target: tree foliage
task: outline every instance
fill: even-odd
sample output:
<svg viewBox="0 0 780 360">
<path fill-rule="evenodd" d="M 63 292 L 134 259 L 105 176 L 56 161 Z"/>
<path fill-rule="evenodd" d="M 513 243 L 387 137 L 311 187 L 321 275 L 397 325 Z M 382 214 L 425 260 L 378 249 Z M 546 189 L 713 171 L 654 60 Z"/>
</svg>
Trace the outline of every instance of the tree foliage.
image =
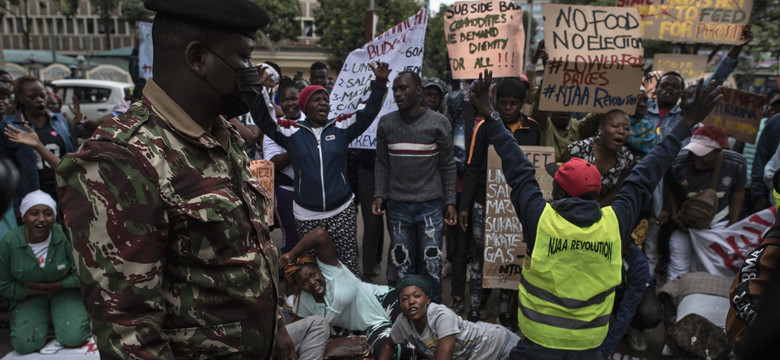
<svg viewBox="0 0 780 360">
<path fill-rule="evenodd" d="M 111 34 L 114 27 L 114 23 L 112 17 L 114 11 L 119 4 L 119 0 L 90 0 L 94 12 L 98 17 L 98 23 L 103 27 L 105 36 L 105 49 L 111 49 Z"/>
<path fill-rule="evenodd" d="M 319 0 L 320 7 L 315 12 L 315 23 L 316 31 L 320 38 L 319 43 L 322 47 L 324 52 L 328 55 L 327 64 L 331 69 L 340 69 L 351 51 L 364 45 L 365 14 L 367 2 L 363 0 Z M 383 32 L 420 10 L 421 4 L 413 0 L 375 0 L 375 11 L 379 19 L 376 26 L 377 34 Z"/>
<path fill-rule="evenodd" d="M 299 0 L 252 0 L 261 6 L 268 13 L 271 18 L 270 24 L 262 30 L 264 36 L 274 42 L 278 42 L 285 39 L 295 39 L 301 34 L 300 23 L 296 18 L 301 14 Z"/>
<path fill-rule="evenodd" d="M 121 7 L 121 13 L 122 15 L 121 20 L 129 22 L 133 26 L 140 22 L 145 21 L 149 22 L 152 18 L 154 13 L 144 7 L 142 0 L 123 0 Z"/>
<path fill-rule="evenodd" d="M 444 27 L 444 15 L 448 7 L 447 5 L 442 5 L 436 15 L 429 18 L 426 33 L 422 73 L 426 77 L 437 77 L 441 79 L 445 79 L 447 64 L 447 52 Z"/>
</svg>

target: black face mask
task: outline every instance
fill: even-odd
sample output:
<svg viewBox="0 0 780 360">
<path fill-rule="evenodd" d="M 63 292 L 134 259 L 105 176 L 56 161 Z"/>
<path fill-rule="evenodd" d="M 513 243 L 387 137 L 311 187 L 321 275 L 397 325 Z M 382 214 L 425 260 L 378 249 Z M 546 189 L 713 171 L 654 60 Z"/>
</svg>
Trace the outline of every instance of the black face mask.
<svg viewBox="0 0 780 360">
<path fill-rule="evenodd" d="M 208 48 L 205 48 L 213 54 L 234 71 L 238 90 L 236 94 L 226 95 L 215 88 L 208 80 L 204 79 L 209 86 L 221 95 L 220 101 L 221 105 L 221 114 L 229 118 L 231 118 L 248 113 L 256 101 L 260 94 L 262 84 L 261 84 L 259 75 L 255 67 L 239 68 L 235 68 L 212 50 Z"/>
</svg>

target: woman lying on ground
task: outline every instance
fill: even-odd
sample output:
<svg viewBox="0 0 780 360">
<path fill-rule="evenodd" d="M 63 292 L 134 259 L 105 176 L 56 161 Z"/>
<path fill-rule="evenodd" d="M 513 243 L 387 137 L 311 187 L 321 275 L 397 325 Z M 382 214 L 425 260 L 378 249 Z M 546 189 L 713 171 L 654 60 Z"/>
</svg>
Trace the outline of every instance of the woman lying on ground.
<svg viewBox="0 0 780 360">
<path fill-rule="evenodd" d="M 424 277 L 417 275 L 406 275 L 397 284 L 403 315 L 394 321 L 389 338 L 386 342 L 379 360 L 390 360 L 396 344 L 412 344 L 428 358 L 443 359 L 501 360 L 508 359 L 511 349 L 520 341 L 520 337 L 501 325 L 478 322 L 474 323 L 463 319 L 447 307 L 439 304 L 431 303 L 431 292 L 430 285 Z"/>
<path fill-rule="evenodd" d="M 392 323 L 401 312 L 396 291 L 386 286 L 362 282 L 338 260 L 333 243 L 325 230 L 318 228 L 304 236 L 291 251 L 281 256 L 279 265 L 284 268 L 287 283 L 295 285 L 295 299 L 293 309 L 296 318 L 317 315 L 325 317 L 330 325 L 358 332 L 364 332 L 372 349 L 373 356 L 378 357 L 389 335 Z M 393 359 L 412 359 L 415 354 L 412 348 L 398 346 L 395 351 Z M 317 258 L 301 254 L 312 248 L 317 252 Z"/>
</svg>

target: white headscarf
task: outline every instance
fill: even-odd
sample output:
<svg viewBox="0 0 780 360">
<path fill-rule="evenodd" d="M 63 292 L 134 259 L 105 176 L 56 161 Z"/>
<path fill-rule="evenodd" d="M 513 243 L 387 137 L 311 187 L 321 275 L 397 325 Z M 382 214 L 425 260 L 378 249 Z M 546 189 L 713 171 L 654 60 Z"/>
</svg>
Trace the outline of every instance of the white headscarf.
<svg viewBox="0 0 780 360">
<path fill-rule="evenodd" d="M 37 205 L 46 205 L 50 207 L 56 215 L 57 208 L 55 200 L 47 193 L 40 190 L 36 190 L 27 194 L 21 201 L 20 210 L 23 217 L 29 209 Z"/>
</svg>

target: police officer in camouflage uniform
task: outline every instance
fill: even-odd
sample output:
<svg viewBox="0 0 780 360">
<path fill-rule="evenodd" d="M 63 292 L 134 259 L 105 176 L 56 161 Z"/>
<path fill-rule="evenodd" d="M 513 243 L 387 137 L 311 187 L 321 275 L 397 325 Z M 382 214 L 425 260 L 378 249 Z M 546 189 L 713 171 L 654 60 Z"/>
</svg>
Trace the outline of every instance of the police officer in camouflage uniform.
<svg viewBox="0 0 780 360">
<path fill-rule="evenodd" d="M 270 20 L 264 10 L 249 0 L 144 0 L 145 7 L 156 12 L 152 33 L 154 48 L 154 76 L 147 82 L 142 98 L 124 114 L 102 124 L 83 146 L 60 163 L 58 185 L 66 222 L 70 234 L 85 304 L 91 319 L 92 330 L 102 358 L 163 359 L 270 358 L 272 351 L 284 359 L 294 348 L 279 316 L 277 304 L 277 251 L 270 241 L 264 209 L 269 205 L 268 194 L 250 173 L 242 139 L 226 119 L 248 112 L 260 92 L 260 78 L 250 59 L 256 31 Z"/>
</svg>

